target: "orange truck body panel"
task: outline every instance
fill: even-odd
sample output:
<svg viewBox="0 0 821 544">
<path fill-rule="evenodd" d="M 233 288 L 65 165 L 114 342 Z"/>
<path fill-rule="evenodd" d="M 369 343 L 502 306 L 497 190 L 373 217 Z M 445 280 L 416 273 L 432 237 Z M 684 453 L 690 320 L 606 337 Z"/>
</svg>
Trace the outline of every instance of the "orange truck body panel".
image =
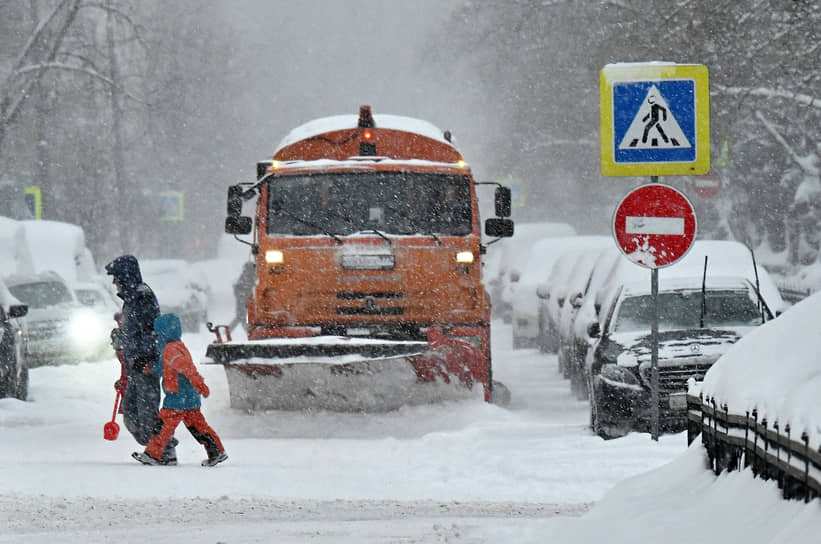
<svg viewBox="0 0 821 544">
<path fill-rule="evenodd" d="M 490 301 L 481 281 L 482 259 L 479 208 L 474 179 L 458 151 L 448 142 L 417 133 L 393 128 L 380 128 L 377 116 L 377 126 L 326 131 L 287 143 L 277 150 L 267 171 L 270 181 L 260 186 L 255 222 L 257 282 L 248 304 L 249 339 L 314 336 L 330 330 L 353 331 L 359 328 L 404 328 L 424 335 L 431 329 L 444 330 L 449 337 L 466 341 L 479 351 L 477 356 L 465 361 L 474 381 L 484 384 L 485 399 L 489 401 L 492 381 L 490 355 Z M 469 181 L 471 228 L 467 235 L 435 234 L 386 235 L 390 242 L 375 232 L 363 232 L 336 238 L 327 234 L 283 235 L 268 232 L 269 185 L 292 176 L 320 174 L 324 176 L 347 175 L 360 172 L 405 172 L 466 177 Z M 391 269 L 351 269 L 340 265 L 341 260 L 353 247 L 358 254 L 373 252 L 392 255 L 394 263 Z M 367 136 L 378 152 L 375 157 L 360 157 L 360 145 Z M 268 251 L 281 251 L 284 257 L 282 263 L 270 263 L 265 259 Z M 456 254 L 465 252 L 473 254 L 472 262 L 457 262 Z"/>
</svg>

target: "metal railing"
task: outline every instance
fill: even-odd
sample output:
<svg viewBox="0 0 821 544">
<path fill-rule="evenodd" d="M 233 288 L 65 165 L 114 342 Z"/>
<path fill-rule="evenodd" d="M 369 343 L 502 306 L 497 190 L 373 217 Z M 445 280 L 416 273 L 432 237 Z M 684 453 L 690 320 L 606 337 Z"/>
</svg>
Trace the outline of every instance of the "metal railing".
<svg viewBox="0 0 821 544">
<path fill-rule="evenodd" d="M 780 425 L 778 421 L 769 421 L 765 418 L 759 418 L 756 409 L 744 414 L 732 413 L 726 404 L 720 404 L 713 398 L 709 398 L 700 393 L 697 397 L 688 393 L 688 445 L 700 435 L 712 469 L 717 475 L 725 470 L 737 470 L 750 467 L 755 476 L 767 480 L 776 480 L 785 499 L 802 499 L 807 502 L 821 495 L 821 444 L 810 444 L 810 438 L 806 432 L 796 433 L 791 430 L 789 425 Z"/>
</svg>

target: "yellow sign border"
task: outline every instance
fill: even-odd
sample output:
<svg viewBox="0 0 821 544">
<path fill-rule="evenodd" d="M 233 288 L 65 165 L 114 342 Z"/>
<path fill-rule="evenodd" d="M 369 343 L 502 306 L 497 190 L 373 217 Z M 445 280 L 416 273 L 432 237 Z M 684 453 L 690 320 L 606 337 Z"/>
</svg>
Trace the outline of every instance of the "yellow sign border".
<svg viewBox="0 0 821 544">
<path fill-rule="evenodd" d="M 161 198 L 167 198 L 178 199 L 179 207 L 177 215 L 162 215 L 160 219 L 164 221 L 183 221 L 184 217 L 184 199 L 182 191 L 163 191 L 159 193 Z"/>
<path fill-rule="evenodd" d="M 606 65 L 600 72 L 600 108 L 601 172 L 606 176 L 702 175 L 710 171 L 709 73 L 705 65 L 687 65 L 655 63 L 626 63 Z M 676 79 L 692 79 L 695 84 L 696 159 L 690 162 L 615 163 L 614 158 L 614 146 L 613 86 L 614 82 L 675 80 Z"/>
<path fill-rule="evenodd" d="M 34 207 L 33 214 L 34 218 L 39 220 L 42 219 L 42 198 L 41 191 L 40 187 L 36 186 L 29 186 L 24 189 L 24 195 L 32 195 L 34 199 Z"/>
</svg>

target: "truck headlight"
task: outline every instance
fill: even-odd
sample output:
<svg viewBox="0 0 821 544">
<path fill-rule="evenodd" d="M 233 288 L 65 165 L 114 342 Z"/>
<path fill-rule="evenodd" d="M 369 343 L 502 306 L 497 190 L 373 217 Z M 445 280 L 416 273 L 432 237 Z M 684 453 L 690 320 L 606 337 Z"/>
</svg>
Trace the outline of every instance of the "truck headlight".
<svg viewBox="0 0 821 544">
<path fill-rule="evenodd" d="M 461 251 L 456 254 L 456 259 L 458 263 L 472 263 L 474 260 L 474 254 L 470 251 Z"/>
<path fill-rule="evenodd" d="M 282 264 L 284 260 L 284 256 L 282 251 L 278 250 L 267 250 L 265 253 L 265 259 L 267 263 L 272 264 Z"/>
</svg>

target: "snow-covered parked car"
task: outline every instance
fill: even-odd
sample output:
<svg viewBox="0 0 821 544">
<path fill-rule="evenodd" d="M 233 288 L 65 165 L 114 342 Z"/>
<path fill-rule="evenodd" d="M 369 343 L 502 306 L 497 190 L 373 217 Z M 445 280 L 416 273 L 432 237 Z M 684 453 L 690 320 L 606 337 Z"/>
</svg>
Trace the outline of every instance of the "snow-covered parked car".
<svg viewBox="0 0 821 544">
<path fill-rule="evenodd" d="M 28 393 L 28 369 L 24 357 L 23 318 L 27 312 L 27 307 L 14 298 L 7 288 L 4 282 L 0 279 L 0 398 L 7 397 L 14 397 L 21 400 L 26 400 Z"/>
<path fill-rule="evenodd" d="M 207 280 L 199 269 L 191 266 L 187 261 L 180 259 L 140 259 L 140 268 L 143 280 L 154 292 L 158 300 L 162 313 L 174 313 L 181 319 L 183 330 L 195 332 L 207 322 L 210 288 Z"/>
<path fill-rule="evenodd" d="M 534 245 L 541 240 L 557 237 L 573 236 L 577 233 L 574 228 L 568 224 L 557 222 L 540 222 L 538 223 L 516 223 L 514 237 L 501 240 L 488 249 L 488 268 L 483 271 L 483 277 L 491 298 L 493 317 L 497 318 L 501 317 L 505 322 L 510 322 L 512 317 L 513 294 L 517 287 L 527 262 L 530 258 Z"/>
<path fill-rule="evenodd" d="M 572 314 L 562 318 L 569 320 L 568 326 L 569 330 L 567 338 L 562 340 L 566 345 L 566 364 L 571 384 L 571 389 L 580 400 L 587 399 L 588 395 L 585 368 L 585 362 L 588 351 L 595 341 L 588 336 L 587 325 L 597 320 L 601 302 L 597 300 L 597 295 L 602 287 L 613 274 L 620 260 L 624 258 L 617 248 L 613 248 L 601 250 L 592 269 L 591 274 L 585 286 L 580 305 Z M 571 301 L 576 295 L 570 294 Z"/>
<path fill-rule="evenodd" d="M 560 248 L 556 248 L 553 255 L 554 263 L 550 270 L 545 272 L 537 285 L 534 301 L 537 307 L 537 344 L 541 352 L 552 353 L 557 352 L 559 347 L 559 328 L 560 314 L 564 305 L 571 282 L 574 269 L 579 261 L 587 251 L 613 247 L 613 237 L 594 235 L 572 237 L 569 245 Z"/>
<path fill-rule="evenodd" d="M 787 307 L 773 279 L 763 267 L 756 267 L 751 251 L 743 244 L 733 241 L 699 240 L 679 262 L 659 271 L 659 299 L 660 325 L 659 368 L 662 375 L 660 409 L 665 418 L 664 429 L 679 429 L 685 420 L 680 404 L 687 379 L 694 377 L 700 379 L 712 363 L 746 332 L 783 311 Z M 584 371 L 590 393 L 591 425 L 602 436 L 618 436 L 634 428 L 646 427 L 648 380 L 647 375 L 650 323 L 647 316 L 632 317 L 649 298 L 650 271 L 622 257 L 596 295 L 596 303 L 601 307 L 596 319 L 586 325 L 592 347 L 588 350 Z M 622 305 L 626 297 L 631 299 L 623 310 Z"/>
<path fill-rule="evenodd" d="M 29 245 L 27 241 L 25 228 L 22 222 L 5 217 L 0 217 L 0 276 L 5 276 L 13 274 L 29 274 L 34 273 L 34 261 L 31 255 Z"/>
<path fill-rule="evenodd" d="M 580 398 L 584 398 L 584 389 L 579 378 L 581 374 L 578 370 L 576 352 L 577 348 L 573 333 L 573 324 L 586 296 L 592 287 L 594 292 L 598 289 L 601 279 L 600 273 L 594 282 L 593 275 L 598 264 L 600 268 L 612 269 L 612 264 L 619 255 L 618 248 L 612 247 L 590 249 L 581 251 L 571 271 L 561 296 L 565 299 L 559 309 L 556 329 L 558 340 L 557 355 L 558 367 L 564 376 L 570 378 L 571 388 Z"/>
<path fill-rule="evenodd" d="M 774 317 L 769 308 L 761 303 L 754 285 L 745 278 L 708 277 L 704 280 L 695 276 L 688 278 L 660 278 L 658 292 L 658 362 L 659 386 L 658 397 L 659 429 L 663 432 L 677 432 L 686 428 L 686 395 L 688 379 L 702 380 L 711 365 L 745 334 Z M 622 436 L 632 430 L 648 431 L 652 423 L 651 356 L 651 323 L 652 307 L 649 281 L 619 285 L 610 295 L 601 310 L 605 317 L 600 332 L 594 326 L 590 333 L 601 338 L 590 354 L 589 365 L 591 426 L 594 432 L 605 438 Z"/>
<path fill-rule="evenodd" d="M 520 266 L 522 270 L 521 276 L 515 286 L 511 300 L 512 324 L 512 344 L 515 349 L 531 347 L 535 347 L 539 333 L 539 300 L 537 296 L 538 287 L 548 279 L 554 266 L 562 254 L 571 248 L 576 247 L 581 236 L 564 236 L 540 239 L 526 251 L 528 257 L 524 264 Z"/>
<path fill-rule="evenodd" d="M 19 222 L 25 230 L 25 239 L 28 246 L 28 252 L 33 262 L 33 273 L 40 273 L 50 271 L 56 272 L 69 286 L 79 282 L 92 281 L 98 274 L 93 256 L 86 244 L 85 231 L 78 225 L 61 221 L 41 220 L 24 220 Z M 18 273 L 27 273 L 18 269 Z"/>
<path fill-rule="evenodd" d="M 29 307 L 25 323 L 26 360 L 29 367 L 51 364 L 58 364 L 97 359 L 103 356 L 108 345 L 111 324 L 103 320 L 97 313 L 81 304 L 71 288 L 62 277 L 55 272 L 50 271 L 31 276 L 15 275 L 6 278 L 8 289 L 15 298 Z"/>
</svg>

